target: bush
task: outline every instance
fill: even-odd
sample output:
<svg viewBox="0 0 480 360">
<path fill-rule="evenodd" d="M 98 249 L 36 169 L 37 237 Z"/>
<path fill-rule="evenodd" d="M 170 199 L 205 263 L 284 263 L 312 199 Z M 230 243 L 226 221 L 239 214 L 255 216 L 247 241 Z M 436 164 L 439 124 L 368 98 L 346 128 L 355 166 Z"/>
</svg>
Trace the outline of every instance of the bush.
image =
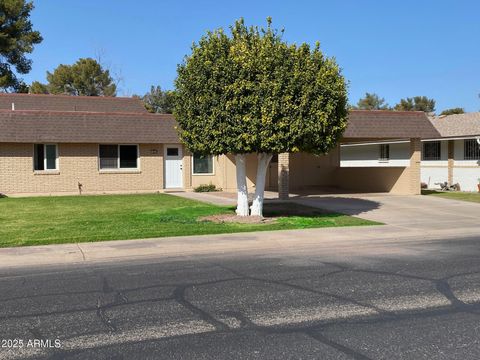
<svg viewBox="0 0 480 360">
<path fill-rule="evenodd" d="M 421 189 L 427 189 L 428 187 L 428 186 L 425 182 L 421 182 Z"/>
<path fill-rule="evenodd" d="M 195 188 L 194 187 L 194 191 L 197 192 L 212 192 L 219 191 L 222 189 L 216 188 L 217 187 L 213 184 L 202 184 Z"/>
</svg>

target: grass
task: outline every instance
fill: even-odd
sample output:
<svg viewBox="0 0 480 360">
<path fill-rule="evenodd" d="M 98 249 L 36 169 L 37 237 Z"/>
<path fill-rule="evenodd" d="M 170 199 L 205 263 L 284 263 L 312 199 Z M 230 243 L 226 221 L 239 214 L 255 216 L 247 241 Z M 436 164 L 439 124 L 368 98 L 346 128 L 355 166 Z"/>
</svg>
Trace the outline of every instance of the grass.
<svg viewBox="0 0 480 360">
<path fill-rule="evenodd" d="M 436 196 L 451 199 L 464 201 L 475 202 L 480 203 L 480 193 L 468 192 L 447 192 L 432 190 L 422 190 L 422 195 Z"/>
<path fill-rule="evenodd" d="M 322 227 L 369 225 L 378 224 L 362 219 L 308 208 L 311 212 L 300 211 L 278 219 L 274 222 L 263 224 L 218 223 L 197 220 L 199 217 L 218 214 L 233 213 L 233 208 L 217 206 L 164 194 L 142 195 L 67 196 L 57 197 L 0 198 L 0 247 L 86 242 L 108 240 L 225 233 Z M 279 216 L 273 208 L 270 215 L 267 208 L 266 215 Z"/>
</svg>

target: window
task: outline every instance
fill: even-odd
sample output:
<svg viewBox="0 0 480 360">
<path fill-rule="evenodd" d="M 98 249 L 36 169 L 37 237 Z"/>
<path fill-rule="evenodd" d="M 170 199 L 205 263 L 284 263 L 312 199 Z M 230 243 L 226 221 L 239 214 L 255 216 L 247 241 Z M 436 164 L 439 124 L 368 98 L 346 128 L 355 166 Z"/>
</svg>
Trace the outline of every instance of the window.
<svg viewBox="0 0 480 360">
<path fill-rule="evenodd" d="M 388 161 L 389 159 L 389 144 L 380 144 L 379 151 L 379 161 Z"/>
<path fill-rule="evenodd" d="M 177 148 L 167 148 L 167 156 L 178 156 L 179 154 L 179 149 Z"/>
<path fill-rule="evenodd" d="M 37 171 L 53 170 L 57 170 L 57 145 L 53 144 L 34 144 L 34 170 Z"/>
<path fill-rule="evenodd" d="M 99 169 L 138 169 L 138 145 L 99 145 Z"/>
<path fill-rule="evenodd" d="M 477 141 L 476 139 L 469 139 L 464 141 L 464 159 L 467 160 L 480 160 L 480 146 Z"/>
<path fill-rule="evenodd" d="M 193 158 L 193 174 L 213 174 L 213 156 L 209 155 L 205 156 L 194 155 Z"/>
<path fill-rule="evenodd" d="M 423 160 L 429 161 L 430 160 L 440 160 L 441 158 L 441 142 L 439 141 L 435 141 L 431 142 L 424 142 L 423 145 Z"/>
</svg>

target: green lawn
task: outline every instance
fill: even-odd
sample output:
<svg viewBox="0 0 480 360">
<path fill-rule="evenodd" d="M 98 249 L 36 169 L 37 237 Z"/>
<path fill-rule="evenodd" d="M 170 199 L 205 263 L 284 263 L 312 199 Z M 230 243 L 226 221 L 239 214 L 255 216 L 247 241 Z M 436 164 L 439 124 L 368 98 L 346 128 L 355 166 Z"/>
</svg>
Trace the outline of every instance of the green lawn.
<svg viewBox="0 0 480 360">
<path fill-rule="evenodd" d="M 0 247 L 99 241 L 103 240 L 124 239 L 226 233 L 271 230 L 364 225 L 374 225 L 375 223 L 358 218 L 337 214 L 326 214 L 306 207 L 311 212 L 305 212 L 305 207 L 295 215 L 289 214 L 270 223 L 245 224 L 233 223 L 218 223 L 197 220 L 197 218 L 210 215 L 233 213 L 233 208 L 217 206 L 164 194 L 150 194 L 146 195 L 120 195 L 8 198 L 0 198 Z M 271 215 L 278 216 L 272 208 Z M 299 207 L 292 204 L 292 209 Z M 269 211 L 267 206 L 266 215 Z"/>
<path fill-rule="evenodd" d="M 422 190 L 422 194 L 424 195 L 435 196 L 457 200 L 467 201 L 472 202 L 479 202 L 480 204 L 480 193 L 468 192 L 445 192 L 433 190 Z"/>
</svg>

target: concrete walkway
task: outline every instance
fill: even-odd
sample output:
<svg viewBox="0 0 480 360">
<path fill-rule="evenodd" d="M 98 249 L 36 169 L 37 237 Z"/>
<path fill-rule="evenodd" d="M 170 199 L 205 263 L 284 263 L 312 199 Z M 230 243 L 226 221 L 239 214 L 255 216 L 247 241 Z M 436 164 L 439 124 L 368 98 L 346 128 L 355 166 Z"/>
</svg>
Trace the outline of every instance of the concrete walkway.
<svg viewBox="0 0 480 360">
<path fill-rule="evenodd" d="M 70 265 L 82 263 L 94 263 L 149 258 L 165 258 L 169 257 L 226 254 L 237 256 L 250 254 L 256 256 L 260 253 L 285 254 L 293 249 L 307 253 L 340 254 L 343 248 L 356 248 L 358 253 L 363 253 L 367 256 L 389 248 L 389 242 L 396 243 L 400 240 L 405 243 L 425 240 L 450 239 L 478 236 L 480 227 L 459 229 L 437 229 L 424 230 L 404 228 L 392 225 L 371 226 L 274 231 L 162 238 L 114 241 L 23 247 L 0 249 L 0 269 L 49 265 Z"/>
</svg>

